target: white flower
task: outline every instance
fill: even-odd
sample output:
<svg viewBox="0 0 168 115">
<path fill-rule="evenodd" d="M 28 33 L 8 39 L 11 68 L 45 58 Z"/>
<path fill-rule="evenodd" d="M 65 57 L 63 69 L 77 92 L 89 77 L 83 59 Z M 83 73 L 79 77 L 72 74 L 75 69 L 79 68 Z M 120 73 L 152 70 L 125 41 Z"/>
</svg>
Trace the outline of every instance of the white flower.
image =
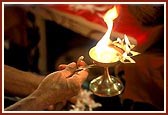
<svg viewBox="0 0 168 115">
<path fill-rule="evenodd" d="M 90 111 L 91 111 L 95 108 L 103 106 L 101 104 L 94 101 L 91 97 L 92 92 L 90 91 L 84 90 L 83 89 L 77 97 L 77 101 L 75 105 L 72 105 L 72 107 L 71 111 L 87 111 L 85 110 Z"/>
<path fill-rule="evenodd" d="M 111 43 L 124 51 L 124 52 L 120 57 L 120 61 L 123 63 L 135 63 L 135 62 L 131 57 L 141 54 L 139 52 L 131 51 L 131 49 L 132 49 L 136 46 L 132 44 L 128 41 L 130 40 L 128 38 L 125 34 L 124 36 L 124 39 L 121 40 L 120 38 L 116 38 L 118 39 L 114 41 Z"/>
</svg>

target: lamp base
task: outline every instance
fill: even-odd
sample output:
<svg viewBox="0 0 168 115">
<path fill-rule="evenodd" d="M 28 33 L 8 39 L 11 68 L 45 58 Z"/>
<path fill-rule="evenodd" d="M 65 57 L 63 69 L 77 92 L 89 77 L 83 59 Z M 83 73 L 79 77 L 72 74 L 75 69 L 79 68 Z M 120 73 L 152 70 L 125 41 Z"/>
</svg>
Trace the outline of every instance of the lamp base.
<svg viewBox="0 0 168 115">
<path fill-rule="evenodd" d="M 116 77 L 112 76 L 109 77 L 109 79 L 104 79 L 104 78 L 103 74 L 102 76 L 100 76 L 96 78 L 91 81 L 89 86 L 91 91 L 96 95 L 102 97 L 110 97 L 115 96 L 121 94 L 124 89 L 124 86 L 120 79 Z"/>
</svg>

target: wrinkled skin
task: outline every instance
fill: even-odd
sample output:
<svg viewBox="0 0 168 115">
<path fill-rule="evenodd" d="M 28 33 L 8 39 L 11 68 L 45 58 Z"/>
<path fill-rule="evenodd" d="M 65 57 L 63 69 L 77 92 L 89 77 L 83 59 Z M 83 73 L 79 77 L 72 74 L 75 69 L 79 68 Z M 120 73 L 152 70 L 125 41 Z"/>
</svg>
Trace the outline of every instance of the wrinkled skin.
<svg viewBox="0 0 168 115">
<path fill-rule="evenodd" d="M 76 68 L 76 64 L 74 63 L 70 63 L 72 64 L 66 65 L 68 66 L 64 69 L 60 71 L 55 72 L 48 75 L 41 83 L 37 89 L 38 92 L 45 91 L 46 94 L 51 96 L 48 96 L 48 101 L 51 101 L 51 103 L 59 100 L 64 100 L 69 99 L 69 98 L 74 96 L 77 95 L 81 88 L 81 86 L 85 79 L 88 74 L 86 71 L 82 71 L 75 73 L 74 72 Z M 59 96 L 60 95 L 62 96 Z"/>
<path fill-rule="evenodd" d="M 77 64 L 74 62 L 67 65 L 63 65 L 65 64 L 59 66 L 60 71 L 57 71 L 50 74 L 45 77 L 40 83 L 37 89 L 31 94 L 27 97 L 18 102 L 11 106 L 5 109 L 6 110 L 40 110 L 53 109 L 55 105 L 56 106 L 61 103 L 64 103 L 65 101 L 78 94 L 80 91 L 82 83 L 85 81 L 88 75 L 88 74 L 87 70 L 83 70 L 78 72 L 75 72 L 76 68 L 80 66 L 84 66 L 86 64 L 83 62 L 77 62 Z"/>
</svg>

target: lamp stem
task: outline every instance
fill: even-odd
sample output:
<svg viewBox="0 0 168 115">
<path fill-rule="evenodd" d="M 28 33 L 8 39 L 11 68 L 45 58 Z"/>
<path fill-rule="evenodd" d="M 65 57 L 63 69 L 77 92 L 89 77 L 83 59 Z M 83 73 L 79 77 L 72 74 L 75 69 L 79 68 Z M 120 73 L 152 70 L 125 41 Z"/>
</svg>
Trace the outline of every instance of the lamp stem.
<svg viewBox="0 0 168 115">
<path fill-rule="evenodd" d="M 103 76 L 102 80 L 103 78 L 103 83 L 107 85 L 107 84 L 112 83 L 113 83 L 113 81 L 109 73 L 109 67 L 104 67 L 104 72 Z"/>
</svg>

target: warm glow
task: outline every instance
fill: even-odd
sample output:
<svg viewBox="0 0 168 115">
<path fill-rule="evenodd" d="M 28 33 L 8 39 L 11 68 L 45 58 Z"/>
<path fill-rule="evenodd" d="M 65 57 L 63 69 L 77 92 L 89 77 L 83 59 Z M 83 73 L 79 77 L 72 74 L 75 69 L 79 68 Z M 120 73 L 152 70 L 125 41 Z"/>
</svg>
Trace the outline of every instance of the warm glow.
<svg viewBox="0 0 168 115">
<path fill-rule="evenodd" d="M 95 48 L 96 58 L 97 61 L 106 63 L 118 61 L 119 60 L 117 54 L 118 56 L 119 51 L 118 53 L 114 48 L 109 46 L 111 43 L 112 45 L 112 41 L 110 39 L 111 32 L 113 27 L 113 20 L 118 17 L 118 15 L 116 7 L 114 6 L 112 9 L 108 10 L 106 14 L 104 16 L 104 18 L 103 16 L 105 22 L 106 22 L 108 29 L 104 36 L 102 38 L 97 44 Z"/>
<path fill-rule="evenodd" d="M 134 51 L 130 51 L 136 46 L 132 44 L 131 44 L 127 36 L 125 34 L 123 39 L 118 38 L 114 41 L 111 40 L 110 37 L 112 30 L 113 25 L 113 21 L 118 15 L 116 7 L 114 6 L 113 8 L 108 11 L 107 12 L 104 16 L 103 18 L 106 23 L 108 28 L 107 31 L 100 41 L 99 41 L 95 47 L 90 50 L 90 56 L 95 60 L 102 63 L 111 63 L 115 62 L 120 61 L 123 63 L 135 63 L 135 62 L 131 57 L 138 55 L 139 53 Z"/>
</svg>

